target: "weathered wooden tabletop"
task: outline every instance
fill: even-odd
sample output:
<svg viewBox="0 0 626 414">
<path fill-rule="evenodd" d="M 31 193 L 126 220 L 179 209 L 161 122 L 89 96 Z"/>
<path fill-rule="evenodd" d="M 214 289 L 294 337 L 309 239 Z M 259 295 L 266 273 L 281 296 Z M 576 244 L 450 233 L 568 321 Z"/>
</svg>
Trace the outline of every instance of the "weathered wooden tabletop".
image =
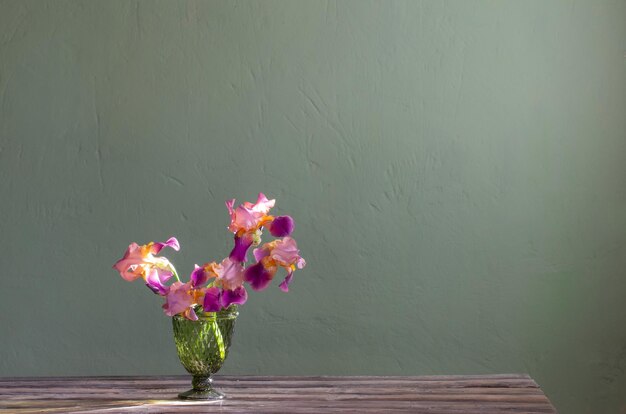
<svg viewBox="0 0 626 414">
<path fill-rule="evenodd" d="M 177 393 L 190 388 L 190 377 L 180 376 L 150 377 L 70 377 L 48 378 L 0 378 L 0 413 L 127 413 L 146 412 L 195 413 L 199 412 L 310 413 L 374 413 L 393 412 L 432 413 L 557 413 L 538 386 L 528 375 L 514 375 L 402 377 L 398 376 L 378 377 L 297 377 L 217 376 L 214 385 L 227 394 L 227 399 L 217 402 L 187 402 L 176 399 Z"/>
</svg>

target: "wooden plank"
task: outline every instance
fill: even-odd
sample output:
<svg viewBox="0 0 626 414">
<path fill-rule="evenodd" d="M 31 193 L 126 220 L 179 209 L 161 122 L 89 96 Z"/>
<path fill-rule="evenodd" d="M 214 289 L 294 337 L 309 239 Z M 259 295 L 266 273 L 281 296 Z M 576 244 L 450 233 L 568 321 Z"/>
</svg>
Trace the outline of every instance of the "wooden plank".
<svg viewBox="0 0 626 414">
<path fill-rule="evenodd" d="M 469 381 L 487 379 L 524 379 L 532 381 L 531 377 L 526 374 L 492 374 L 488 375 L 440 375 L 418 376 L 263 376 L 247 375 L 235 376 L 215 375 L 216 380 L 243 382 L 241 381 L 272 381 L 283 380 L 303 382 L 306 381 L 316 381 L 320 380 L 333 382 L 344 381 L 355 382 L 377 380 L 407 380 L 412 382 L 417 381 Z M 53 381 L 92 380 L 103 381 L 148 381 L 152 380 L 157 381 L 185 381 L 186 377 L 178 375 L 166 375 L 164 376 L 74 376 L 52 377 L 4 377 L 0 378 L 0 383 L 6 382 L 36 380 Z"/>
<path fill-rule="evenodd" d="M 433 414 L 442 413 L 552 413 L 556 412 L 538 386 L 529 376 L 522 374 L 482 375 L 463 376 L 455 375 L 419 377 L 401 376 L 390 377 L 376 376 L 339 377 L 217 376 L 215 386 L 227 394 L 228 399 L 220 402 L 186 402 L 175 399 L 177 393 L 190 388 L 190 378 L 178 376 L 148 377 L 94 377 L 0 378 L 0 413 L 85 413 L 160 412 L 183 413 L 197 412 L 316 413 L 356 413 L 421 412 Z"/>
</svg>

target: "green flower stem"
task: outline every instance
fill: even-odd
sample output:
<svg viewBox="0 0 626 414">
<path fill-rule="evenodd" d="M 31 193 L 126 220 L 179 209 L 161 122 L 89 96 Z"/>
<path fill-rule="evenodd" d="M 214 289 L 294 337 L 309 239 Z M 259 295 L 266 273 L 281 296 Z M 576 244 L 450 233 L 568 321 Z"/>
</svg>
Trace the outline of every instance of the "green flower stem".
<svg viewBox="0 0 626 414">
<path fill-rule="evenodd" d="M 226 349 L 223 336 L 217 321 L 217 317 L 216 313 L 213 313 L 211 321 L 210 327 L 213 331 L 217 346 L 219 354 L 220 360 L 224 361 Z"/>
<path fill-rule="evenodd" d="M 176 270 L 172 265 L 171 268 L 173 275 L 179 283 L 180 281 L 181 283 L 181 280 Z"/>
</svg>

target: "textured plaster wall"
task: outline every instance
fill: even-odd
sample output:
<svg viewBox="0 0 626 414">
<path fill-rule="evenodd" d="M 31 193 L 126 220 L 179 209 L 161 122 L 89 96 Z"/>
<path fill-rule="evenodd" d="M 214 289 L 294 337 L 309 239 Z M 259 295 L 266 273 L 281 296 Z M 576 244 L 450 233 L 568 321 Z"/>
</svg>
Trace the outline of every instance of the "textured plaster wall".
<svg viewBox="0 0 626 414">
<path fill-rule="evenodd" d="M 260 189 L 278 200 L 278 212 L 291 212 L 298 221 L 295 235 L 309 264 L 296 278 L 290 295 L 275 288 L 251 296 L 241 315 L 232 353 L 223 372 L 254 374 L 442 374 L 529 372 L 563 413 L 626 413 L 626 3 L 622 1 L 338 1 L 0 1 L 0 375 L 62 375 L 182 373 L 172 342 L 170 320 L 161 313 L 161 301 L 139 283 L 127 284 L 109 268 L 130 241 L 144 242 L 178 235 L 183 249 L 170 257 L 186 275 L 196 263 L 223 258 L 230 248 L 224 199 L 253 199 Z"/>
</svg>

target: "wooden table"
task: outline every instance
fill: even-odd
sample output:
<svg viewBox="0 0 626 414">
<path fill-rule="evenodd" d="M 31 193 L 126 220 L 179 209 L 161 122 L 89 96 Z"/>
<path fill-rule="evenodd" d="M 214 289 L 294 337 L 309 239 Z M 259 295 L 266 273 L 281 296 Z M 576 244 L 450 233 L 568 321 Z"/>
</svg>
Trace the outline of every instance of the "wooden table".
<svg viewBox="0 0 626 414">
<path fill-rule="evenodd" d="M 411 377 L 403 376 L 379 377 L 375 376 L 357 377 L 296 377 L 216 376 L 215 386 L 227 394 L 227 399 L 219 402 L 184 402 L 176 398 L 177 393 L 190 388 L 190 377 L 182 376 L 147 377 L 72 377 L 50 378 L 0 378 L 0 413 L 154 413 L 158 412 L 181 413 L 213 412 L 220 413 L 246 412 L 263 413 L 379 413 L 400 412 L 425 413 L 557 413 L 536 383 L 528 375 L 487 375 L 483 376 L 433 376 Z"/>
</svg>

